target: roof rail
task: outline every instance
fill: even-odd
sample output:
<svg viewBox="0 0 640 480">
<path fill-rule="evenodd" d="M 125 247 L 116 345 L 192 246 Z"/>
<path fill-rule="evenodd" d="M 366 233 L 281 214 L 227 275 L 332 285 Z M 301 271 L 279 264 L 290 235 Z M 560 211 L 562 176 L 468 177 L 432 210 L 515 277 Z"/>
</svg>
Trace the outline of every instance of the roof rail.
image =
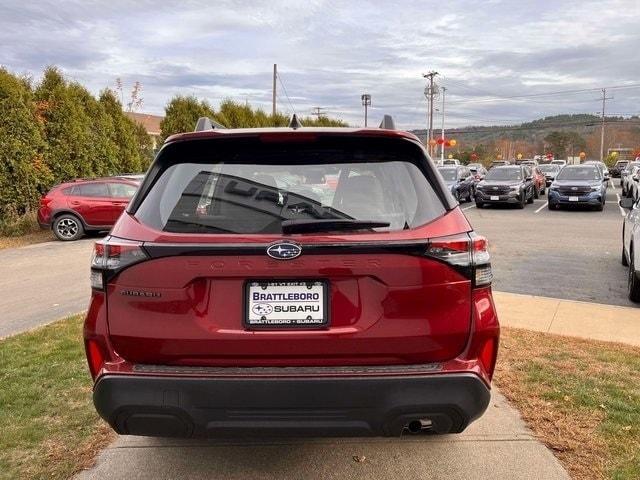
<svg viewBox="0 0 640 480">
<path fill-rule="evenodd" d="M 395 123 L 392 116 L 390 115 L 384 115 L 382 120 L 378 128 L 392 130 L 396 130 Z"/>
<path fill-rule="evenodd" d="M 295 113 L 292 116 L 288 126 L 293 129 L 295 130 L 302 127 L 303 126 L 302 124 Z"/>
<path fill-rule="evenodd" d="M 200 117 L 197 121 L 194 131 L 198 132 L 203 131 L 217 129 L 226 129 L 226 127 L 220 123 L 207 117 Z"/>
</svg>

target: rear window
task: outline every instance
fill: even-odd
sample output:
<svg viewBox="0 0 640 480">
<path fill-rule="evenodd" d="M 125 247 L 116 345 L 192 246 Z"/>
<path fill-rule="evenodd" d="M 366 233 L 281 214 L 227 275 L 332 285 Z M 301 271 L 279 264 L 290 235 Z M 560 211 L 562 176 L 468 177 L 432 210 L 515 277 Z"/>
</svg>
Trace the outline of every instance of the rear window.
<svg viewBox="0 0 640 480">
<path fill-rule="evenodd" d="M 361 151 L 317 150 L 308 147 L 292 146 L 280 150 L 273 147 L 269 149 L 235 153 L 217 152 L 210 161 L 181 158 L 179 162 L 162 169 L 157 180 L 134 214 L 140 221 L 157 229 L 170 232 L 224 234 L 282 234 L 282 223 L 338 220 L 344 223 L 352 221 L 381 222 L 389 226 L 363 227 L 364 230 L 393 231 L 412 228 L 429 222 L 445 213 L 445 208 L 423 171 L 412 159 L 396 158 L 401 155 Z"/>
<path fill-rule="evenodd" d="M 486 180 L 509 181 L 518 181 L 522 180 L 522 173 L 520 168 L 496 168 L 489 171 L 485 178 Z"/>
<path fill-rule="evenodd" d="M 582 167 L 564 167 L 556 177 L 556 180 L 569 180 L 588 181 L 592 181 L 601 180 L 600 170 L 596 167 L 580 166 Z"/>
<path fill-rule="evenodd" d="M 457 178 L 457 169 L 451 168 L 441 168 L 440 167 L 439 172 L 445 181 L 455 181 Z"/>
</svg>

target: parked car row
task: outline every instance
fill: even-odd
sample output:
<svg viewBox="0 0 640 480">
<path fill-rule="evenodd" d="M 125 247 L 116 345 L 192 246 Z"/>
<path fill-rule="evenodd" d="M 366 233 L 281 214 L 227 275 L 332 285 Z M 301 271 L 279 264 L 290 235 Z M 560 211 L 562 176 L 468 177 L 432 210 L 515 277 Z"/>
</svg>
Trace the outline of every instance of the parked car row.
<svg viewBox="0 0 640 480">
<path fill-rule="evenodd" d="M 629 210 L 623 222 L 622 235 L 622 248 L 621 261 L 622 265 L 628 267 L 628 283 L 628 297 L 631 301 L 640 303 L 640 199 L 624 198 L 619 201 L 620 206 Z"/>
</svg>

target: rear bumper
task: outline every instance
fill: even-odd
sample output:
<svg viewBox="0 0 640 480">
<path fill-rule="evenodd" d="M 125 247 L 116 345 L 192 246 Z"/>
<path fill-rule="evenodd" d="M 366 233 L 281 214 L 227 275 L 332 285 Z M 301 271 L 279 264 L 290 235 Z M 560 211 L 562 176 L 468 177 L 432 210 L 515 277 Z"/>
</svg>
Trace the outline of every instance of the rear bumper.
<svg viewBox="0 0 640 480">
<path fill-rule="evenodd" d="M 123 375 L 105 375 L 97 381 L 94 391 L 94 401 L 97 411 L 117 433 L 150 436 L 196 437 L 271 436 L 400 436 L 411 421 L 426 420 L 431 422 L 431 431 L 438 433 L 456 433 L 462 431 L 487 409 L 491 392 L 477 375 L 468 373 L 426 375 L 328 378 L 324 377 L 230 378 Z"/>
</svg>

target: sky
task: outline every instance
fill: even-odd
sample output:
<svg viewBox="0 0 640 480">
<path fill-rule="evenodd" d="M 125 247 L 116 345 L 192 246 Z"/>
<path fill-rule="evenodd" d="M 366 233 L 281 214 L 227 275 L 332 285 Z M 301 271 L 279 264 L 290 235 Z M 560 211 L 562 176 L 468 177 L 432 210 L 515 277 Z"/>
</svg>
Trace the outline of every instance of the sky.
<svg viewBox="0 0 640 480">
<path fill-rule="evenodd" d="M 437 71 L 436 83 L 445 89 L 445 126 L 512 124 L 560 113 L 595 113 L 601 110 L 601 88 L 609 86 L 607 112 L 624 115 L 640 114 L 640 0 L 559 1 L 406 1 L 268 0 L 244 1 L 222 0 L 169 2 L 159 1 L 28 1 L 2 0 L 0 7 L 0 66 L 38 81 L 46 65 L 57 65 L 69 79 L 80 82 L 95 94 L 122 79 L 126 96 L 136 80 L 142 83 L 143 111 L 160 115 L 173 95 L 194 95 L 216 105 L 229 98 L 271 111 L 272 65 L 278 63 L 278 109 L 284 113 L 310 114 L 314 106 L 355 126 L 363 124 L 362 92 L 371 93 L 370 123 L 378 123 L 383 114 L 391 114 L 402 129 L 424 128 L 427 115 L 424 72 Z M 436 110 L 434 122 L 438 128 L 442 118 Z M 434 102 L 441 111 L 442 95 Z M 551 93 L 589 89 L 583 92 Z"/>
</svg>

